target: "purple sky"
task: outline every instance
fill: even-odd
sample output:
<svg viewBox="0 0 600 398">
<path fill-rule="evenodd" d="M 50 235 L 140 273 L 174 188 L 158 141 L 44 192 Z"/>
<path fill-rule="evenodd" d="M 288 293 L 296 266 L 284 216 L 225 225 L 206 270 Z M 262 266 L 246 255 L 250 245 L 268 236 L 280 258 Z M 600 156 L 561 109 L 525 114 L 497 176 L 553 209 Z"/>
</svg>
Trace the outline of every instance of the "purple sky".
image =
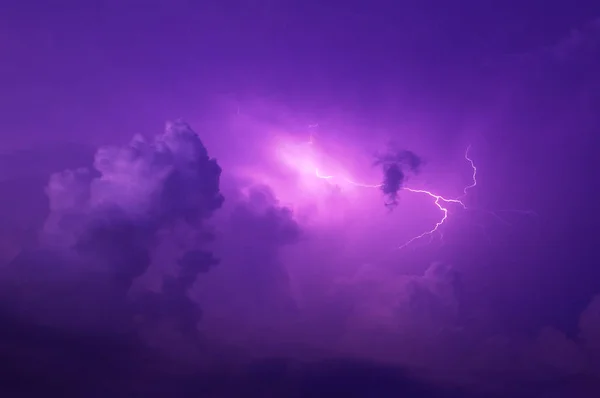
<svg viewBox="0 0 600 398">
<path fill-rule="evenodd" d="M 132 294 L 161 287 L 164 276 L 174 274 L 176 253 L 211 232 L 215 237 L 206 245 L 222 262 L 200 276 L 189 294 L 204 312 L 199 327 L 210 339 L 263 353 L 285 351 L 291 342 L 398 363 L 439 376 L 452 363 L 461 363 L 460 382 L 476 371 L 511 370 L 531 376 L 599 372 L 598 338 L 600 311 L 591 301 L 600 291 L 597 222 L 600 79 L 600 5 L 581 1 L 465 1 L 365 2 L 260 1 L 197 2 L 176 0 L 141 2 L 4 2 L 0 7 L 0 173 L 0 251 L 3 264 L 23 250 L 48 243 L 32 243 L 71 216 L 77 219 L 59 242 L 96 241 L 84 233 L 90 225 L 122 215 L 105 214 L 102 203 L 113 203 L 135 221 L 144 216 L 144 232 L 136 223 L 130 244 L 151 247 L 151 263 L 129 289 Z M 466 146 L 478 169 L 477 185 L 464 200 L 472 211 L 451 207 L 448 221 L 433 238 L 393 251 L 413 236 L 431 229 L 441 215 L 432 200 L 402 191 L 397 209 L 387 212 L 381 191 L 316 178 L 313 169 L 370 184 L 382 182 L 382 169 L 372 166 L 375 152 L 385 151 L 391 141 L 423 158 L 422 171 L 408 180 L 407 186 L 457 198 L 471 181 L 472 169 L 464 157 Z M 208 159 L 186 150 L 194 138 L 165 135 L 155 144 L 141 144 L 137 156 L 125 151 L 100 152 L 95 167 L 104 177 L 61 177 L 43 193 L 52 173 L 92 164 L 98 146 L 125 146 L 136 133 L 151 138 L 163 132 L 166 121 L 180 118 L 189 123 L 219 167 L 223 205 L 207 205 L 217 193 L 196 188 L 217 175 L 210 170 L 172 182 L 161 175 L 199 156 L 201 170 L 209 170 Z M 72 272 L 66 264 L 46 281 L 39 277 L 41 290 Z M 192 228 L 186 225 L 192 207 L 202 213 Z M 156 205 L 158 191 L 169 197 Z M 504 210 L 534 211 L 534 215 Z M 181 301 L 168 304 L 183 309 Z"/>
</svg>

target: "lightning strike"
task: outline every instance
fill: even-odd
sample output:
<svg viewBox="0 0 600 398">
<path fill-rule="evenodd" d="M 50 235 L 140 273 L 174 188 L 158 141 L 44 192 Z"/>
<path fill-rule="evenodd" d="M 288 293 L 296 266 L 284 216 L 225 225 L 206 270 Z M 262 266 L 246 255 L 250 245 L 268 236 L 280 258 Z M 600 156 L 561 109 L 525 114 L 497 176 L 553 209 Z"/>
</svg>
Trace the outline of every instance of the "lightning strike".
<svg viewBox="0 0 600 398">
<path fill-rule="evenodd" d="M 467 207 L 461 199 L 466 195 L 468 190 L 476 186 L 477 184 L 476 176 L 477 170 L 475 163 L 468 155 L 471 146 L 469 145 L 466 150 L 464 156 L 471 166 L 472 172 L 472 184 L 463 189 L 464 194 L 458 198 L 447 198 L 443 196 L 427 190 L 407 187 L 402 187 L 401 190 L 428 196 L 433 199 L 435 205 L 442 213 L 441 219 L 435 224 L 433 228 L 418 235 L 408 240 L 407 242 L 396 248 L 396 250 L 401 250 L 415 242 L 427 236 L 433 236 L 446 221 L 449 215 L 448 204 L 456 204 L 466 211 Z M 343 176 L 342 180 L 352 185 L 365 188 L 379 188 L 384 184 L 367 184 L 356 182 Z M 316 177 L 329 180 L 336 177 L 332 175 L 322 175 L 317 168 L 315 172 Z M 310 143 L 313 143 L 311 135 Z"/>
<path fill-rule="evenodd" d="M 477 167 L 474 161 L 470 156 L 471 145 L 468 145 L 464 154 L 464 158 L 471 168 L 471 183 L 463 188 L 463 194 L 455 198 L 449 198 L 428 190 L 408 187 L 401 187 L 400 190 L 416 194 L 427 196 L 433 200 L 433 204 L 438 208 L 441 213 L 441 217 L 431 229 L 411 238 L 403 244 L 393 250 L 401 250 L 414 243 L 428 236 L 432 239 L 437 232 L 443 238 L 442 232 L 440 229 L 448 220 L 451 210 L 451 206 L 458 206 L 463 210 L 474 210 L 467 207 L 464 200 L 468 194 L 469 190 L 477 186 Z M 380 188 L 385 184 L 369 184 L 355 181 L 347 177 L 338 175 L 325 174 L 318 168 L 314 166 L 314 174 L 317 178 L 330 181 L 333 180 L 340 180 L 357 187 L 366 188 Z M 511 224 L 496 213 L 500 212 L 507 212 L 521 214 L 538 216 L 535 212 L 531 211 L 511 210 L 492 211 L 482 210 L 491 215 L 504 224 L 510 225 Z M 311 131 L 308 143 L 314 149 L 315 142 L 313 133 Z M 317 125 L 310 125 L 310 130 L 319 126 Z"/>
<path fill-rule="evenodd" d="M 316 177 L 323 179 L 330 179 L 335 177 L 332 175 L 323 175 L 320 173 L 318 168 L 315 168 L 315 173 Z"/>
<path fill-rule="evenodd" d="M 468 194 L 468 190 L 475 187 L 477 184 L 476 177 L 477 173 L 477 169 L 475 165 L 473 160 L 469 157 L 469 153 L 471 146 L 472 145 L 468 145 L 467 149 L 466 149 L 464 157 L 469 162 L 472 169 L 472 184 L 464 188 L 462 197 L 464 197 Z"/>
<path fill-rule="evenodd" d="M 425 194 L 434 199 L 434 203 L 443 214 L 442 218 L 438 221 L 432 229 L 423 233 L 412 238 L 402 245 L 397 248 L 398 251 L 406 247 L 412 243 L 425 237 L 426 236 L 432 236 L 445 222 L 448 218 L 449 209 L 441 203 L 454 203 L 460 205 L 463 209 L 467 209 L 466 205 L 459 199 L 447 199 L 440 195 L 437 195 L 429 191 L 425 190 L 421 190 L 405 187 L 401 189 L 411 192 Z"/>
</svg>

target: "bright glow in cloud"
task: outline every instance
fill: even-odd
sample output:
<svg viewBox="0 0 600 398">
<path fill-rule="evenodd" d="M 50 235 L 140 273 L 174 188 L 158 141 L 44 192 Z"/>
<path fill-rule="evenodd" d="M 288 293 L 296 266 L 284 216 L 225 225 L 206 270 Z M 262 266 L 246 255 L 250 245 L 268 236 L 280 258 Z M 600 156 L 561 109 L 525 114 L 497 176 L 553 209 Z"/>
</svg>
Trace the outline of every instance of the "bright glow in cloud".
<svg viewBox="0 0 600 398">
<path fill-rule="evenodd" d="M 340 209 L 356 211 L 359 204 L 364 211 L 363 206 L 367 204 L 374 210 L 378 204 L 366 193 L 370 190 L 378 193 L 381 199 L 383 183 L 374 182 L 366 183 L 356 174 L 352 172 L 352 157 L 349 149 L 341 148 L 341 156 L 332 156 L 311 133 L 309 139 L 294 139 L 284 136 L 277 137 L 272 145 L 275 156 L 281 166 L 292 174 L 293 184 L 285 184 L 285 189 L 278 183 L 270 182 L 281 199 L 288 205 L 298 210 L 310 203 L 328 216 L 320 217 L 321 221 L 332 222 L 330 215 Z M 420 201 L 426 201 L 432 209 L 439 209 L 439 216 L 432 226 L 424 229 L 396 247 L 398 251 L 426 237 L 433 239 L 437 234 L 443 239 L 442 227 L 453 211 L 480 210 L 468 208 L 465 201 L 469 191 L 477 186 L 477 168 L 474 160 L 470 155 L 471 145 L 468 145 L 463 155 L 465 161 L 471 169 L 469 181 L 460 190 L 464 193 L 456 197 L 444 196 L 435 190 L 401 185 L 400 190 L 418 197 Z M 484 211 L 503 221 L 495 212 Z M 342 207 L 339 198 L 346 199 Z M 531 212 L 509 211 L 532 214 Z M 347 220 L 346 215 L 341 218 Z M 367 167 L 372 164 L 366 163 Z"/>
<path fill-rule="evenodd" d="M 354 177 L 349 167 L 345 167 L 344 158 L 334 159 L 321 148 L 311 135 L 309 140 L 292 140 L 281 137 L 275 140 L 274 149 L 277 158 L 283 166 L 293 171 L 296 178 L 296 191 L 293 196 L 297 198 L 310 196 L 309 200 L 319 202 L 331 196 L 334 191 L 345 197 L 354 196 L 355 201 L 357 196 L 365 196 L 364 188 L 381 188 L 383 184 L 379 183 L 361 183 L 358 178 Z M 448 198 L 428 190 L 403 187 L 401 189 L 424 197 L 440 210 L 441 214 L 440 218 L 432 228 L 417 235 L 397 248 L 401 249 L 415 241 L 435 233 L 448 218 L 450 206 L 458 206 L 466 210 L 466 205 L 458 198 Z M 464 193 L 476 185 L 476 168 L 472 159 L 468 157 L 469 146 L 465 153 L 465 158 L 470 164 L 472 168 L 472 184 L 464 188 Z M 297 200 L 292 200 L 297 205 Z"/>
</svg>

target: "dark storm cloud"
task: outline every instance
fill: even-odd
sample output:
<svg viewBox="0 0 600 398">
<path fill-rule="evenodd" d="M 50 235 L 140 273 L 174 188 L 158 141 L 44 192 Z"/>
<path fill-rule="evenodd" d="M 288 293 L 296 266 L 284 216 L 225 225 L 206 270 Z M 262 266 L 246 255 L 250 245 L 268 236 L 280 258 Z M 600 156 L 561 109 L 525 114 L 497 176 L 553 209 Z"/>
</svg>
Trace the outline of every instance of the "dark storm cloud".
<svg viewBox="0 0 600 398">
<path fill-rule="evenodd" d="M 102 299 L 110 297 L 111 305 L 106 303 L 101 313 L 123 313 L 127 306 L 124 301 L 134 280 L 146 272 L 152 260 L 153 251 L 159 243 L 159 232 L 174 228 L 179 222 L 201 231 L 204 222 L 224 203 L 219 188 L 221 170 L 215 160 L 210 158 L 198 135 L 184 122 L 168 123 L 165 133 L 149 142 L 140 137 L 134 138 L 128 146 L 102 148 L 97 152 L 93 169 L 68 170 L 51 176 L 47 189 L 50 205 L 50 212 L 42 236 L 42 247 L 33 251 L 24 251 L 12 261 L 7 270 L 5 281 L 9 283 L 12 292 L 19 291 L 10 298 L 21 297 L 16 304 L 22 312 L 29 309 L 33 316 L 59 314 L 73 322 L 84 319 L 97 319 Z M 195 304 L 186 297 L 199 271 L 203 273 L 218 262 L 211 254 L 201 249 L 209 234 L 202 234 L 203 239 L 191 242 L 174 255 L 179 257 L 173 277 L 165 279 L 159 300 L 149 299 L 151 306 L 160 308 L 154 311 L 177 319 L 183 329 L 197 320 Z M 62 298 L 54 297 L 53 291 L 62 293 Z M 59 326 L 66 319 L 54 319 Z"/>
<path fill-rule="evenodd" d="M 217 255 L 222 261 L 222 265 L 200 281 L 200 301 L 204 303 L 208 316 L 212 321 L 206 321 L 207 328 L 218 327 L 224 321 L 237 326 L 227 328 L 223 335 L 230 335 L 235 339 L 246 339 L 256 330 L 266 326 L 291 321 L 297 314 L 290 279 L 282 251 L 301 240 L 303 233 L 301 226 L 290 209 L 280 204 L 269 187 L 262 185 L 256 185 L 251 187 L 235 201 L 228 201 L 229 206 L 225 207 L 219 221 L 219 239 L 215 242 Z"/>
<path fill-rule="evenodd" d="M 244 258 L 238 260 L 236 266 L 243 269 L 242 273 L 247 276 L 243 279 L 247 283 L 248 293 L 246 297 L 254 299 L 256 314 L 272 312 L 275 317 L 285 316 L 286 312 L 293 308 L 292 298 L 287 271 L 279 253 L 283 247 L 297 242 L 301 235 L 301 230 L 290 209 L 280 205 L 267 187 L 258 187 L 251 190 L 247 201 L 241 203 L 236 206 L 231 215 L 231 226 L 234 231 L 237 249 L 240 253 L 244 253 Z"/>
<path fill-rule="evenodd" d="M 245 233 L 249 235 L 254 226 L 260 225 L 262 228 L 256 228 L 253 232 L 253 240 L 264 243 L 264 247 L 276 248 L 285 245 L 291 244 L 297 241 L 300 237 L 300 227 L 293 217 L 292 211 L 288 208 L 279 204 L 272 191 L 266 185 L 250 188 L 247 200 L 240 203 L 236 206 L 232 214 L 232 223 L 234 223 L 234 228 L 241 233 Z"/>
<path fill-rule="evenodd" d="M 398 192 L 402 189 L 407 176 L 407 171 L 414 174 L 418 173 L 422 164 L 422 159 L 413 152 L 408 150 L 390 149 L 389 151 L 376 157 L 375 165 L 382 167 L 384 178 L 382 183 L 381 190 L 387 199 L 386 206 L 392 208 L 398 205 Z"/>
</svg>

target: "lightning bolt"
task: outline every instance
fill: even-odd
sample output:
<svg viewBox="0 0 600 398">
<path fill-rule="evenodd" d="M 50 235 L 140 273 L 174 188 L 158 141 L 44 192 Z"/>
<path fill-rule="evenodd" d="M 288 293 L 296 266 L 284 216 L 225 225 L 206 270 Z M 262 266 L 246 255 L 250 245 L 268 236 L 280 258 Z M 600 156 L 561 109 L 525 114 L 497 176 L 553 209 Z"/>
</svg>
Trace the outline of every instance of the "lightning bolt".
<svg viewBox="0 0 600 398">
<path fill-rule="evenodd" d="M 472 169 L 472 181 L 471 185 L 467 186 L 463 189 L 463 195 L 460 197 L 466 197 L 468 193 L 468 190 L 474 188 L 477 184 L 476 175 L 477 177 L 477 168 L 473 161 L 469 156 L 469 152 L 471 148 L 471 145 L 469 144 L 465 152 L 464 157 L 469 163 Z"/>
<path fill-rule="evenodd" d="M 468 191 L 477 186 L 477 167 L 474 161 L 470 156 L 471 145 L 468 145 L 464 154 L 464 158 L 471 168 L 471 183 L 463 188 L 463 194 L 456 198 L 448 198 L 434 192 L 427 190 L 408 187 L 402 187 L 401 190 L 430 197 L 435 205 L 441 213 L 441 217 L 432 228 L 410 239 L 406 242 L 394 250 L 401 250 L 417 241 L 429 236 L 433 238 L 434 234 L 440 232 L 440 229 L 448 219 L 450 212 L 449 208 L 451 205 L 458 206 L 464 210 L 471 210 L 466 205 L 463 200 L 468 195 Z M 384 184 L 367 184 L 355 181 L 345 177 L 341 177 L 341 180 L 358 187 L 367 188 L 379 188 Z M 322 174 L 317 167 L 315 170 L 315 177 L 322 179 L 329 180 L 337 178 L 336 176 L 327 174 Z M 530 215 L 538 215 L 531 211 L 507 210 L 503 210 L 503 212 L 511 212 Z M 510 224 L 496 213 L 498 212 L 485 211 L 504 223 Z M 311 133 L 309 144 L 314 144 L 313 136 Z"/>
<path fill-rule="evenodd" d="M 397 250 L 400 250 L 410 245 L 410 244 L 427 236 L 433 236 L 434 233 L 438 231 L 441 226 L 445 223 L 448 218 L 449 211 L 447 207 L 445 207 L 447 203 L 452 203 L 460 205 L 463 209 L 467 209 L 466 205 L 459 199 L 449 199 L 442 196 L 426 190 L 413 189 L 411 188 L 405 187 L 401 189 L 411 192 L 424 194 L 434 199 L 434 203 L 443 214 L 442 218 L 438 221 L 432 229 L 425 232 L 412 238 L 402 245 L 397 248 Z"/>
<path fill-rule="evenodd" d="M 410 188 L 408 187 L 403 187 L 402 190 L 418 194 L 422 194 L 428 196 L 433 199 L 436 206 L 442 213 L 442 217 L 435 225 L 432 229 L 425 232 L 412 238 L 396 249 L 400 250 L 410 245 L 410 244 L 427 236 L 432 236 L 444 224 L 448 217 L 449 211 L 445 204 L 451 203 L 459 205 L 466 210 L 467 206 L 459 199 L 449 198 L 439 195 L 427 190 Z M 379 188 L 384 184 L 365 184 L 356 182 L 347 178 L 343 178 L 343 180 L 355 186 L 366 188 Z M 317 171 L 317 177 L 325 179 L 330 179 L 335 177 L 333 176 L 323 176 Z M 474 167 L 473 170 L 477 170 Z"/>
<path fill-rule="evenodd" d="M 321 179 L 331 179 L 335 177 L 332 175 L 324 175 L 320 173 L 318 168 L 315 168 L 315 173 L 316 177 L 317 177 Z"/>
</svg>

